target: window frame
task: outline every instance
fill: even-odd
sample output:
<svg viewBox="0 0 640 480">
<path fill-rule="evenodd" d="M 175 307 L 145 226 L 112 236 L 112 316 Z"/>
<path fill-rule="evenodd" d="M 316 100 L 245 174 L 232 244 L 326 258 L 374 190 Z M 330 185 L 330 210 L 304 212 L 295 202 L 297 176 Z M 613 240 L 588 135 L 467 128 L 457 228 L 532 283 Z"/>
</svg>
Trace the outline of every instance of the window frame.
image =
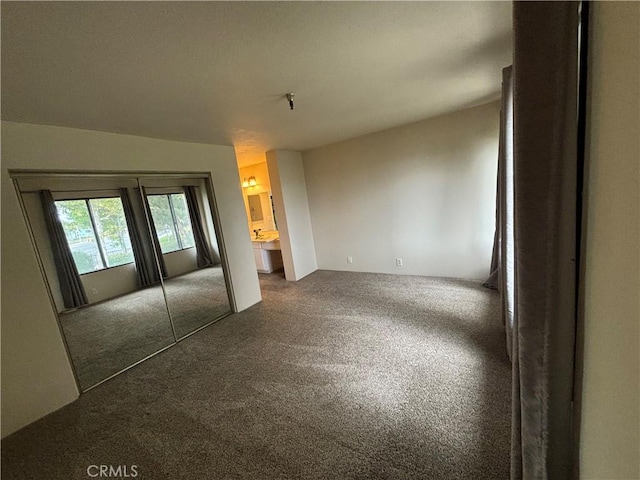
<svg viewBox="0 0 640 480">
<path fill-rule="evenodd" d="M 122 204 L 122 199 L 117 195 L 100 195 L 102 196 L 80 197 L 72 197 L 68 198 L 54 199 L 54 204 L 56 204 L 56 210 L 58 202 L 75 201 L 84 201 L 86 206 L 94 236 L 96 240 L 97 249 L 104 267 L 88 272 L 81 273 L 77 272 L 80 276 L 93 274 L 99 272 L 121 267 L 128 265 L 135 264 L 135 257 L 129 262 L 113 266 L 108 266 L 107 258 L 103 241 L 98 233 L 97 225 L 94 215 L 93 209 L 90 203 L 91 200 L 109 199 L 116 198 L 120 200 L 124 216 L 124 207 Z M 66 236 L 66 230 L 63 222 L 62 226 Z M 127 233 L 130 238 L 130 233 L 127 224 Z M 74 256 L 74 265 L 78 268 Z"/>
</svg>

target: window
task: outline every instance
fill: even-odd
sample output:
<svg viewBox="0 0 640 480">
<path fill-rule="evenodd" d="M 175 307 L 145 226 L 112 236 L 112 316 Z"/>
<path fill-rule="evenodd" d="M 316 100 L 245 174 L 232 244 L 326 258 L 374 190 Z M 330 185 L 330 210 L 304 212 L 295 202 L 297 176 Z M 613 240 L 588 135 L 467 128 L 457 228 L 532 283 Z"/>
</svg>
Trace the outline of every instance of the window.
<svg viewBox="0 0 640 480">
<path fill-rule="evenodd" d="M 174 194 L 156 194 L 147 196 L 151 213 L 160 245 L 163 254 L 194 247 L 195 244 L 192 229 L 186 198 L 184 193 L 176 193 Z"/>
<path fill-rule="evenodd" d="M 55 202 L 64 231 L 79 274 L 83 274 L 134 262 L 133 252 L 121 200 L 117 197 L 111 198 L 101 198 L 70 200 L 63 200 Z"/>
</svg>

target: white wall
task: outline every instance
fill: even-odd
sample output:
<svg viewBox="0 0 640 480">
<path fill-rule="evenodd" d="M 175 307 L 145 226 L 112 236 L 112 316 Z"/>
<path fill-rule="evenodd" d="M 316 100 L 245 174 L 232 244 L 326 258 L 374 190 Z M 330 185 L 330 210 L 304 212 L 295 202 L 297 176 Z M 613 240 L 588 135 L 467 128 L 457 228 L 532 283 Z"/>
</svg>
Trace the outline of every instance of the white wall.
<svg viewBox="0 0 640 480">
<path fill-rule="evenodd" d="M 78 395 L 71 368 L 28 234 L 16 192 L 7 173 L 7 169 L 27 169 L 83 171 L 125 171 L 136 172 L 153 171 L 210 173 L 212 177 L 229 265 L 231 281 L 238 310 L 243 310 L 261 299 L 259 285 L 244 211 L 239 177 L 233 147 L 176 142 L 68 128 L 2 122 L 2 409 L 2 436 L 6 435 L 74 400 Z"/>
<path fill-rule="evenodd" d="M 179 276 L 197 269 L 197 252 L 195 247 L 163 254 L 167 275 L 169 277 Z"/>
<path fill-rule="evenodd" d="M 299 152 L 278 150 L 267 152 L 267 163 L 276 213 L 286 279 L 296 281 L 317 270 L 317 265 L 312 228 L 309 209 L 302 156 Z"/>
<path fill-rule="evenodd" d="M 499 119 L 499 102 L 486 105 L 367 135 L 303 153 L 305 173 L 318 267 L 324 269 L 484 279 L 488 274 L 494 233 Z M 403 258 L 403 267 L 396 267 L 395 257 Z M 353 264 L 347 264 L 347 256 L 353 256 Z"/>
<path fill-rule="evenodd" d="M 580 453 L 581 479 L 640 479 L 640 416 L 640 360 L 639 356 L 640 318 L 639 244 L 640 228 L 639 192 L 640 134 L 640 36 L 640 2 L 592 2 L 591 37 L 589 44 L 589 102 L 587 171 L 586 254 L 584 341 L 584 367 Z"/>
</svg>

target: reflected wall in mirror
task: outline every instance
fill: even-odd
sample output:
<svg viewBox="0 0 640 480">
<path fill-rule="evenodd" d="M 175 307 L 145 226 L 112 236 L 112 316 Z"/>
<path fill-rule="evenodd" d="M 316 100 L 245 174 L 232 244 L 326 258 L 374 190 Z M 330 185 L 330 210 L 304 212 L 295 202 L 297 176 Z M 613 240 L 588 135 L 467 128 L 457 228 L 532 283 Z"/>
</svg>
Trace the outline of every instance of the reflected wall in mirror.
<svg viewBox="0 0 640 480">
<path fill-rule="evenodd" d="M 14 174 L 26 217 L 80 389 L 84 391 L 173 344 L 186 334 L 230 312 L 226 283 L 215 235 L 213 215 L 207 204 L 212 193 L 199 199 L 201 225 L 209 245 L 211 275 L 204 275 L 208 268 L 199 269 L 201 252 L 196 249 L 201 233 L 192 223 L 185 190 L 164 195 L 159 191 L 153 202 L 146 203 L 145 189 L 138 178 L 115 175 L 52 175 Z M 168 252 L 193 252 L 193 267 L 180 267 L 180 262 L 163 255 L 156 257 L 155 251 L 163 248 Z M 209 190 L 208 179 L 190 179 L 184 184 L 204 191 Z M 158 217 L 158 231 L 149 220 L 152 203 Z M 178 322 L 172 322 L 166 300 L 170 297 Z M 186 321 L 184 311 L 188 311 L 190 320 Z M 167 290 L 163 286 L 163 276 Z"/>
<path fill-rule="evenodd" d="M 250 223 L 251 231 L 257 230 L 264 231 L 275 231 L 277 228 L 275 213 L 270 192 L 265 191 L 255 194 L 246 194 Z"/>
<path fill-rule="evenodd" d="M 146 199 L 149 224 L 157 239 L 156 249 L 167 301 L 177 338 L 181 338 L 204 326 L 231 311 L 214 221 L 214 204 L 212 190 L 205 179 L 172 177 L 141 179 L 142 190 Z"/>
<path fill-rule="evenodd" d="M 249 206 L 250 216 L 252 222 L 263 221 L 263 216 L 260 195 L 248 195 L 247 197 Z"/>
</svg>

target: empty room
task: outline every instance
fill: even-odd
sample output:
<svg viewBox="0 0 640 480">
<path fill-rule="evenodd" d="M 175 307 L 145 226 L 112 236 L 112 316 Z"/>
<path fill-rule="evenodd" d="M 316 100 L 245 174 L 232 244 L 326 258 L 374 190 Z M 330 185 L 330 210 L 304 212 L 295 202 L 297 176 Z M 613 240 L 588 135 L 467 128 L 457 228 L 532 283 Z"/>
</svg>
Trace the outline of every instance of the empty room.
<svg viewBox="0 0 640 480">
<path fill-rule="evenodd" d="M 2 477 L 8 479 L 140 478 L 145 479 L 640 479 L 638 226 L 639 48 L 640 4 L 632 2 L 340 2 L 178 2 L 1 2 L 2 195 Z"/>
</svg>

